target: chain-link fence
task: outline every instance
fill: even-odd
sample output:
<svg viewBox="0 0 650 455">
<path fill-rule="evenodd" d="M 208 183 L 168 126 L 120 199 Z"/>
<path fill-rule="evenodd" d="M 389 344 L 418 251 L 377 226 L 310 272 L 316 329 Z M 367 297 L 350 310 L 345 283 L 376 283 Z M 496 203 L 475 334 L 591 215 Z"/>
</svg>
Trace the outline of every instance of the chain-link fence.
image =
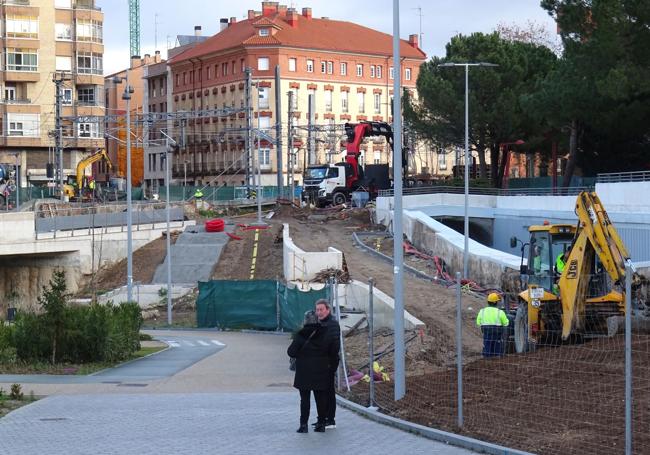
<svg viewBox="0 0 650 455">
<path fill-rule="evenodd" d="M 608 327 L 605 321 L 608 314 L 603 302 L 590 302 L 574 317 L 585 322 L 574 331 L 591 336 L 572 335 L 562 340 L 561 325 L 553 326 L 552 315 L 545 315 L 546 326 L 533 326 L 530 333 L 539 341 L 518 353 L 512 329 L 503 331 L 497 356 L 482 357 L 482 333 L 475 323 L 479 308 L 468 306 L 468 297 L 462 296 L 459 305 L 462 350 L 460 357 L 453 333 L 445 333 L 434 321 L 421 332 L 406 333 L 406 395 L 396 402 L 393 387 L 393 331 L 375 330 L 372 338 L 365 331 L 363 338 L 374 343 L 372 358 L 388 377 L 375 370 L 374 403 L 370 400 L 371 387 L 368 376 L 354 385 L 346 396 L 363 405 L 376 405 L 381 412 L 419 424 L 467 436 L 506 447 L 539 454 L 650 454 L 650 338 L 648 321 L 638 316 L 639 311 L 630 311 L 630 330 L 626 329 L 625 316 L 614 317 Z M 346 346 L 349 369 L 367 373 L 371 358 L 368 349 L 355 349 L 351 339 Z M 545 330 L 545 337 L 535 332 Z M 626 429 L 629 439 L 626 452 Z M 622 315 L 622 306 L 615 312 Z M 626 347 L 630 355 L 626 362 Z M 459 358 L 463 366 L 458 371 Z M 626 405 L 629 413 L 626 420 Z"/>
</svg>

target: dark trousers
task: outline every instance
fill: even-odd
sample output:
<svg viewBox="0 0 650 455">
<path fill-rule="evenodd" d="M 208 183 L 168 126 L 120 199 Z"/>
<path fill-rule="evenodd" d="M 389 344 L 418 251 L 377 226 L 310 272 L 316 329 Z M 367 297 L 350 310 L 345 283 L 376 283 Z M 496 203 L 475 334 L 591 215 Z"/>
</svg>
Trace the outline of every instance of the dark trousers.
<svg viewBox="0 0 650 455">
<path fill-rule="evenodd" d="M 335 372 L 330 378 L 329 387 L 325 390 L 326 396 L 327 406 L 326 419 L 331 421 L 335 420 L 336 408 L 336 397 Z"/>
<path fill-rule="evenodd" d="M 502 326 L 482 326 L 481 328 L 483 335 L 483 351 L 482 353 L 484 357 L 495 357 L 504 355 L 503 330 Z"/>
<path fill-rule="evenodd" d="M 311 390 L 307 389 L 300 389 L 300 425 L 307 425 L 310 413 L 310 402 Z M 327 408 L 326 391 L 322 390 L 313 390 L 317 411 L 317 420 L 322 423 L 326 417 Z"/>
</svg>

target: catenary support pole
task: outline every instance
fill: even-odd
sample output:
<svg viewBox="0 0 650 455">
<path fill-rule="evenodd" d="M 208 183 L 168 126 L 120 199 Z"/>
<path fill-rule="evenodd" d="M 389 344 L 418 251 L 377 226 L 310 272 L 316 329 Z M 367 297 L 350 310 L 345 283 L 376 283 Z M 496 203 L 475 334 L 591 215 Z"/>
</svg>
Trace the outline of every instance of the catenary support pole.
<svg viewBox="0 0 650 455">
<path fill-rule="evenodd" d="M 283 179 L 282 138 L 281 105 L 281 82 L 280 65 L 276 65 L 275 70 L 275 103 L 276 101 L 275 112 L 277 113 L 276 118 L 276 158 L 277 162 L 276 166 L 277 170 L 277 184 L 278 188 L 277 190 L 278 198 L 282 198 L 283 188 Z"/>
<path fill-rule="evenodd" d="M 170 226 L 170 178 L 169 171 L 170 165 L 169 145 L 167 140 L 167 144 L 165 158 L 165 172 L 166 194 L 166 201 L 165 205 L 166 213 L 166 241 L 167 263 L 167 323 L 170 327 L 173 321 L 172 308 L 172 285 L 171 262 L 172 258 L 171 253 Z"/>
<path fill-rule="evenodd" d="M 470 159 L 469 150 L 469 79 L 469 66 L 465 64 L 465 157 L 464 180 L 465 185 L 464 192 L 464 244 L 463 267 L 463 278 L 468 280 L 468 257 L 469 253 L 468 249 L 469 231 L 469 218 L 468 214 L 469 196 L 469 163 Z"/>
<path fill-rule="evenodd" d="M 399 0 L 393 0 L 393 44 L 394 84 L 393 88 L 394 112 L 393 121 L 394 141 L 393 166 L 394 188 L 394 208 L 393 227 L 394 249 L 394 342 L 395 349 L 394 356 L 394 373 L 395 377 L 394 394 L 395 401 L 403 398 L 405 394 L 405 361 L 404 328 L 403 283 L 403 236 L 402 213 L 402 157 L 401 80 L 399 9 Z"/>
<path fill-rule="evenodd" d="M 132 234 L 132 182 L 131 143 L 130 107 L 131 94 L 132 92 L 129 82 L 129 72 L 127 69 L 126 74 L 126 81 L 125 90 L 122 97 L 126 102 L 126 150 L 127 198 L 127 298 L 129 302 L 133 302 L 133 267 Z"/>
<path fill-rule="evenodd" d="M 461 281 L 461 277 L 460 272 L 456 272 L 457 292 L 456 330 L 457 365 L 457 388 L 458 392 L 457 396 L 458 418 L 458 427 L 463 428 L 463 381 L 462 374 L 463 370 L 462 347 L 462 304 Z"/>
</svg>

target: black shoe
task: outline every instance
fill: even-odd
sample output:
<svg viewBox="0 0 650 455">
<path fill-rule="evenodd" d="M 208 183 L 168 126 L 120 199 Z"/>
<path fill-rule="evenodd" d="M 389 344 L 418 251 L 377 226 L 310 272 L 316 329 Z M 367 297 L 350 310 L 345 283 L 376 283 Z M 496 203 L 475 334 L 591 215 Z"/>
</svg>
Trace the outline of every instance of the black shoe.
<svg viewBox="0 0 650 455">
<path fill-rule="evenodd" d="M 308 427 L 305 423 L 304 425 L 301 424 L 299 428 L 296 432 L 299 433 L 308 433 Z"/>
<path fill-rule="evenodd" d="M 325 432 L 326 430 L 325 424 L 321 422 L 317 422 L 317 423 L 314 427 L 314 432 Z"/>
<path fill-rule="evenodd" d="M 325 422 L 325 427 L 328 429 L 334 429 L 336 428 L 336 424 L 334 419 L 326 419 Z"/>
</svg>

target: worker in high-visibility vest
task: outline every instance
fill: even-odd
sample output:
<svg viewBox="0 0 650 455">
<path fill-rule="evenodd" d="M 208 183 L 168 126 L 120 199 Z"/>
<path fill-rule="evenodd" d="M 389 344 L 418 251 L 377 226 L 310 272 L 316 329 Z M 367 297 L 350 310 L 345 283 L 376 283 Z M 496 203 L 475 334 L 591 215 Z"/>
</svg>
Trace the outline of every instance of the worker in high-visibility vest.
<svg viewBox="0 0 650 455">
<path fill-rule="evenodd" d="M 503 356 L 504 352 L 504 343 L 503 341 L 504 329 L 510 324 L 505 312 L 496 306 L 502 300 L 498 293 L 490 293 L 487 298 L 487 302 L 488 306 L 480 310 L 477 316 L 476 323 L 481 329 L 483 336 L 483 357 Z"/>
<path fill-rule="evenodd" d="M 197 188 L 194 194 L 194 197 L 195 199 L 200 201 L 203 197 L 203 194 L 200 188 Z"/>
<path fill-rule="evenodd" d="M 561 275 L 566 265 L 566 261 L 568 260 L 569 253 L 568 249 L 566 252 L 561 253 L 557 256 L 555 265 L 557 274 Z"/>
</svg>

